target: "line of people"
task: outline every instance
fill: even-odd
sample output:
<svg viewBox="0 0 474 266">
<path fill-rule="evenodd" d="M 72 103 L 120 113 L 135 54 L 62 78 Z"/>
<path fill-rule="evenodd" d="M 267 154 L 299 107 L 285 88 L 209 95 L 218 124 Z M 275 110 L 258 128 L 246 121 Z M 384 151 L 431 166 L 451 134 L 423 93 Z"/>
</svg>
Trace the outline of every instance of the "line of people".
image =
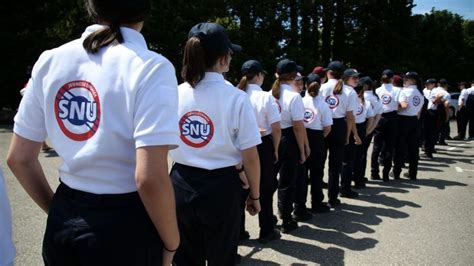
<svg viewBox="0 0 474 266">
<path fill-rule="evenodd" d="M 178 86 L 173 65 L 164 57 L 149 50 L 140 32 L 151 9 L 150 0 L 88 1 L 85 6 L 98 24 L 89 26 L 80 38 L 43 53 L 35 65 L 24 97 L 15 118 L 14 132 L 7 160 L 9 167 L 30 196 L 48 215 L 42 253 L 45 265 L 224 265 L 235 265 L 239 239 L 245 236 L 245 209 L 251 215 L 259 215 L 260 232 L 258 241 L 266 243 L 296 229 L 299 221 L 311 219 L 313 213 L 327 212 L 341 204 L 339 197 L 355 198 L 359 194 L 352 188 L 363 188 L 368 180 L 364 177 L 368 148 L 373 137 L 375 142 L 371 165 L 372 178 L 379 179 L 379 154 L 383 160 L 382 180 L 388 181 L 393 160 L 394 179 L 399 178 L 403 162 L 407 157 L 410 163 L 409 177 L 416 180 L 420 127 L 418 121 L 423 102 L 421 83 L 417 73 L 408 71 L 403 77 L 403 89 L 392 86 L 394 74 L 391 70 L 382 71 L 382 87 L 376 89 L 372 80 L 336 61 L 304 78 L 296 62 L 286 58 L 278 62 L 274 82 L 270 92 L 263 91 L 261 86 L 267 73 L 259 61 L 246 61 L 242 67 L 242 78 L 237 88 L 225 79 L 224 74 L 229 71 L 233 55 L 243 48 L 232 43 L 222 25 L 201 22 L 190 29 L 184 49 L 181 76 L 184 82 Z M 42 143 L 48 137 L 63 162 L 59 169 L 60 186 L 53 192 L 37 159 Z M 328 161 L 328 202 L 324 202 L 323 179 L 326 157 Z M 273 194 L 278 191 L 278 217 L 273 214 Z M 436 94 L 430 105 L 438 107 L 443 104 L 443 96 Z M 427 134 L 425 149 L 432 150 L 431 134 Z M 167 161 L 168 151 L 174 163 L 169 174 Z M 307 208 L 307 193 L 311 197 L 311 208 Z M 276 228 L 281 218 L 281 231 Z"/>
</svg>

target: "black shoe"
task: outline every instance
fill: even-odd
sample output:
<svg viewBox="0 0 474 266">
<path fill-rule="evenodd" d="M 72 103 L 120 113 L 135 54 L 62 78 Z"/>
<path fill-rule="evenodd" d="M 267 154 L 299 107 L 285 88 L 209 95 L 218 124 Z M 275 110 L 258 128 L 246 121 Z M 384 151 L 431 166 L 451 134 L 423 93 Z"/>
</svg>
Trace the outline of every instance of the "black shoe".
<svg viewBox="0 0 474 266">
<path fill-rule="evenodd" d="M 240 254 L 236 254 L 234 259 L 234 263 L 236 264 L 240 264 L 242 259 L 242 256 Z"/>
<path fill-rule="evenodd" d="M 366 183 L 370 180 L 368 178 L 364 177 L 363 179 L 364 183 Z"/>
<path fill-rule="evenodd" d="M 429 158 L 429 159 L 433 159 L 434 158 L 432 153 L 428 152 L 425 152 L 425 156 Z"/>
<path fill-rule="evenodd" d="M 381 180 L 381 178 L 379 174 L 372 174 L 370 178 L 372 180 Z"/>
<path fill-rule="evenodd" d="M 390 172 L 389 176 L 396 180 L 400 179 L 400 174 L 399 172 L 397 173 L 393 171 L 391 172 Z"/>
<path fill-rule="evenodd" d="M 322 183 L 322 187 L 323 189 L 327 189 L 328 187 L 328 183 L 327 183 L 323 181 Z"/>
<path fill-rule="evenodd" d="M 272 223 L 274 227 L 277 225 L 278 221 L 278 219 L 276 215 L 273 215 L 272 218 Z"/>
<path fill-rule="evenodd" d="M 466 138 L 458 135 L 454 137 L 453 140 L 463 140 Z"/>
<path fill-rule="evenodd" d="M 447 145 L 449 144 L 444 141 L 440 142 L 439 141 L 439 145 L 445 146 L 449 146 Z"/>
<path fill-rule="evenodd" d="M 292 231 L 298 228 L 298 225 L 296 221 L 292 220 L 286 220 L 288 221 L 283 221 L 282 225 L 282 229 L 281 232 L 287 234 Z"/>
<path fill-rule="evenodd" d="M 384 183 L 385 182 L 389 182 L 389 176 L 388 175 L 384 175 L 382 179 Z"/>
<path fill-rule="evenodd" d="M 328 206 L 330 209 L 334 209 L 335 208 L 341 204 L 341 201 L 338 199 L 337 199 L 333 201 L 329 200 L 328 202 Z"/>
<path fill-rule="evenodd" d="M 438 153 L 437 152 L 437 150 L 435 149 L 431 152 L 434 154 Z"/>
<path fill-rule="evenodd" d="M 356 192 L 350 189 L 346 189 L 348 190 L 343 190 L 340 192 L 340 196 L 342 197 L 349 198 L 357 198 L 359 194 L 359 193 Z"/>
<path fill-rule="evenodd" d="M 242 241 L 250 239 L 250 235 L 248 231 L 242 231 L 239 236 L 239 241 Z"/>
<path fill-rule="evenodd" d="M 356 183 L 353 187 L 356 189 L 361 189 L 366 188 L 366 184 L 362 182 L 360 183 Z"/>
<path fill-rule="evenodd" d="M 314 213 L 325 213 L 330 212 L 330 209 L 327 204 L 321 203 L 320 203 L 316 205 L 311 208 L 311 211 Z"/>
<path fill-rule="evenodd" d="M 280 239 L 281 238 L 281 234 L 279 230 L 275 229 L 271 229 L 273 230 L 268 233 L 263 235 L 260 235 L 258 239 L 257 240 L 259 243 L 264 244 L 268 243 L 274 240 Z"/>
<path fill-rule="evenodd" d="M 292 218 L 296 221 L 306 221 L 312 219 L 312 214 L 308 212 L 306 208 L 305 209 L 296 211 L 292 214 Z"/>
</svg>

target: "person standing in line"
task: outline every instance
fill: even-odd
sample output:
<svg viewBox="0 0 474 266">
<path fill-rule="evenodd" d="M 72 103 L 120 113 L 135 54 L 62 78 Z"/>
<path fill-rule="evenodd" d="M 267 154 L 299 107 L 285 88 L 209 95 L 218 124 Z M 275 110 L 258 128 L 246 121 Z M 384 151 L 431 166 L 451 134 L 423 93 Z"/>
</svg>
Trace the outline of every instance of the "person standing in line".
<svg viewBox="0 0 474 266">
<path fill-rule="evenodd" d="M 88 13 L 98 24 L 87 27 L 80 38 L 43 53 L 34 66 L 31 78 L 15 119 L 14 131 L 7 161 L 10 168 L 26 191 L 48 216 L 44 238 L 42 255 L 45 265 L 170 265 L 180 240 L 176 219 L 174 193 L 168 173 L 167 155 L 169 150 L 178 147 L 177 111 L 178 107 L 177 86 L 174 67 L 166 58 L 149 50 L 141 32 L 145 19 L 151 10 L 151 2 L 147 0 L 125 0 L 109 1 L 87 0 L 86 5 Z M 60 185 L 54 194 L 41 167 L 38 157 L 43 141 L 48 137 L 63 162 L 59 168 Z"/>
<path fill-rule="evenodd" d="M 450 111 L 449 106 L 449 101 L 451 97 L 448 91 L 448 81 L 445 79 L 440 79 L 438 89 L 442 92 L 443 90 L 446 94 L 445 96 L 447 101 L 446 104 L 447 104 L 447 108 L 445 109 L 445 113 L 443 118 L 445 118 L 440 121 L 440 130 L 438 144 L 441 145 L 445 145 L 443 146 L 449 145 L 446 143 L 446 139 L 450 140 L 451 139 L 450 135 L 449 114 Z"/>
<path fill-rule="evenodd" d="M 171 175 L 176 197 L 178 223 L 182 240 L 173 262 L 177 265 L 207 265 L 234 265 L 239 237 L 241 218 L 242 183 L 238 173 L 244 170 L 249 186 L 249 195 L 245 205 L 251 216 L 260 213 L 260 165 L 257 148 L 261 141 L 260 134 L 252 105 L 247 94 L 237 89 L 224 79 L 223 73 L 228 72 L 233 53 L 241 51 L 241 47 L 232 43 L 223 27 L 215 23 L 199 23 L 191 28 L 184 50 L 183 63 L 181 74 L 184 81 L 178 88 L 179 105 L 178 110 L 180 137 L 180 147 L 169 154 L 175 162 L 171 171 Z M 235 169 L 241 162 L 245 168 Z"/>
<path fill-rule="evenodd" d="M 333 209 L 342 203 L 338 198 L 340 191 L 342 196 L 347 197 L 356 197 L 359 195 L 350 189 L 350 180 L 341 180 L 342 189 L 339 188 L 339 185 L 344 155 L 344 146 L 348 144 L 352 132 L 357 146 L 363 143 L 362 142 L 355 127 L 355 122 L 353 112 L 358 106 L 358 102 L 356 92 L 351 88 L 343 84 L 348 80 L 360 74 L 353 71 L 351 73 L 347 72 L 344 76 L 344 80 L 341 80 L 344 70 L 343 64 L 339 61 L 333 61 L 328 64 L 327 71 L 328 81 L 321 86 L 321 94 L 323 98 L 328 105 L 332 112 L 333 118 L 333 124 L 330 132 L 326 139 L 326 154 L 329 150 L 328 161 L 329 159 L 328 180 L 328 206 Z"/>
<path fill-rule="evenodd" d="M 282 220 L 282 233 L 288 233 L 294 230 L 298 227 L 297 221 L 293 219 L 292 214 L 295 197 L 295 193 L 299 164 L 303 164 L 306 160 L 310 153 L 310 150 L 303 122 L 304 118 L 304 108 L 301 96 L 295 90 L 295 80 L 297 76 L 298 67 L 296 63 L 289 59 L 284 59 L 279 61 L 276 67 L 276 79 L 272 87 L 272 94 L 279 103 L 281 110 L 281 120 L 282 136 L 279 149 L 279 161 L 276 166 L 276 171 L 279 172 L 278 197 L 278 206 L 280 217 Z"/>
<path fill-rule="evenodd" d="M 14 259 L 16 254 L 16 252 L 12 237 L 12 222 L 11 211 L 8 197 L 6 187 L 5 181 L 2 169 L 0 167 L 0 266 L 13 266 Z"/>
<path fill-rule="evenodd" d="M 467 120 L 467 110 L 464 103 L 465 101 L 463 97 L 465 94 L 467 83 L 465 82 L 461 82 L 458 84 L 460 93 L 458 100 L 458 109 L 456 114 L 457 122 L 458 134 L 452 139 L 455 140 L 464 140 L 466 136 Z"/>
<path fill-rule="evenodd" d="M 374 145 L 371 160 L 371 179 L 376 180 L 380 180 L 378 158 L 380 153 L 383 160 L 383 165 L 382 178 L 384 182 L 389 182 L 389 174 L 392 166 L 393 152 L 397 131 L 397 117 L 399 89 L 392 87 L 394 72 L 388 68 L 382 72 L 381 80 L 382 84 L 381 87 L 377 88 L 376 92 L 382 103 L 383 109 L 382 117 L 374 133 Z M 382 149 L 383 147 L 383 152 L 381 155 Z"/>
<path fill-rule="evenodd" d="M 363 148 L 361 158 L 361 166 L 360 173 L 365 175 L 367 164 L 367 158 L 368 150 L 373 138 L 375 128 L 376 128 L 381 118 L 383 111 L 383 107 L 381 102 L 378 96 L 375 92 L 375 88 L 373 80 L 367 76 L 363 77 L 359 80 L 359 86 L 363 86 L 364 95 L 364 99 L 370 102 L 370 106 L 375 116 L 373 120 L 372 126 L 367 128 L 365 137 L 363 140 Z M 364 185 L 356 185 L 355 188 L 363 188 L 368 180 L 364 175 Z"/>
<path fill-rule="evenodd" d="M 465 105 L 467 118 L 466 124 L 467 122 L 469 126 L 469 136 L 468 140 L 473 140 L 474 138 L 474 81 L 471 81 L 471 86 L 470 88 L 465 90 L 463 97 L 464 107 Z"/>
<path fill-rule="evenodd" d="M 425 98 L 424 104 L 422 109 L 421 120 L 422 129 L 421 134 L 423 140 L 422 143 L 422 147 L 427 157 L 432 158 L 432 154 L 436 152 L 433 145 L 435 144 L 431 145 L 431 136 L 434 132 L 436 128 L 436 124 L 437 116 L 436 112 L 432 112 L 428 110 L 428 106 L 431 92 L 436 86 L 438 80 L 431 78 L 425 81 L 425 87 L 423 90 L 423 94 Z M 429 147 L 428 152 L 426 151 L 426 147 Z M 429 150 L 430 148 L 432 146 L 432 150 Z"/>
<path fill-rule="evenodd" d="M 317 74 L 312 73 L 307 76 L 307 92 L 303 100 L 305 111 L 304 120 L 311 152 L 311 153 L 306 163 L 306 167 L 309 172 L 309 176 L 311 187 L 311 211 L 314 213 L 324 213 L 330 211 L 329 207 L 323 202 L 324 198 L 323 189 L 324 164 L 325 160 L 325 139 L 331 130 L 332 120 L 332 113 L 327 104 L 319 94 L 321 80 Z M 306 202 L 308 190 L 308 185 L 297 193 L 297 197 L 301 206 L 306 206 Z"/>
<path fill-rule="evenodd" d="M 278 160 L 278 152 L 281 136 L 280 122 L 281 118 L 278 108 L 274 99 L 269 92 L 263 91 L 261 87 L 267 73 L 260 62 L 256 60 L 248 60 L 242 65 L 241 72 L 243 76 L 238 85 L 238 88 L 246 92 L 249 96 L 257 121 L 260 130 L 262 143 L 257 146 L 260 162 L 260 194 L 261 212 L 258 214 L 260 230 L 258 241 L 261 243 L 267 243 L 280 237 L 280 233 L 275 228 L 276 224 L 274 219 L 273 204 L 273 195 L 277 187 L 277 181 L 273 174 L 274 163 Z"/>
<path fill-rule="evenodd" d="M 425 118 L 425 154 L 428 158 L 432 159 L 435 152 L 435 146 L 439 137 L 439 133 L 441 128 L 441 125 L 447 121 L 447 112 L 449 104 L 449 100 L 450 96 L 443 88 L 433 88 L 430 92 L 428 99 L 427 112 Z"/>
<path fill-rule="evenodd" d="M 393 169 L 394 179 L 400 179 L 401 170 L 404 162 L 404 158 L 408 158 L 409 164 L 409 168 L 408 175 L 411 180 L 416 180 L 417 178 L 418 163 L 419 157 L 419 150 L 418 146 L 420 133 L 419 122 L 419 118 L 423 104 L 423 96 L 421 88 L 421 82 L 417 73 L 415 72 L 408 72 L 403 76 L 404 83 L 404 87 L 400 94 L 399 100 L 398 100 L 400 107 L 398 125 L 398 134 L 394 152 L 394 165 Z"/>
<path fill-rule="evenodd" d="M 366 162 L 365 152 L 365 147 L 370 145 L 366 143 L 367 139 L 367 135 L 371 133 L 374 128 L 374 119 L 375 115 L 370 101 L 364 98 L 364 92 L 365 94 L 364 85 L 369 81 L 361 78 L 357 84 L 348 84 L 354 87 L 357 93 L 359 101 L 359 107 L 354 113 L 356 126 L 358 133 L 362 140 L 362 145 L 356 145 L 352 142 L 346 146 L 345 157 L 343 168 L 343 175 L 348 175 L 353 182 L 354 180 L 354 187 L 358 189 L 364 188 L 366 182 L 364 177 L 365 173 L 365 169 L 364 165 Z M 346 157 L 346 150 L 348 155 Z M 355 82 L 353 80 L 349 82 Z"/>
<path fill-rule="evenodd" d="M 326 72 L 325 68 L 321 66 L 318 66 L 313 69 L 312 73 L 317 74 L 320 78 L 320 84 L 322 84 L 326 83 L 327 79 Z"/>
</svg>

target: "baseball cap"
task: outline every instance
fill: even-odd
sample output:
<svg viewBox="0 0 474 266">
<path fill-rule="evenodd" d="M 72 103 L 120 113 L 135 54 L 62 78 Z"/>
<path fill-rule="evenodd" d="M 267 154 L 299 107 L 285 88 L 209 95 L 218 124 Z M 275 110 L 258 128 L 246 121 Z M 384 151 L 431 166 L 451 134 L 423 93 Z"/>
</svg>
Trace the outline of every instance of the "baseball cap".
<svg viewBox="0 0 474 266">
<path fill-rule="evenodd" d="M 358 86 L 362 86 L 366 84 L 372 85 L 373 84 L 373 80 L 368 76 L 363 76 L 365 77 L 360 78 L 358 85 Z"/>
<path fill-rule="evenodd" d="M 342 62 L 338 61 L 333 61 L 328 64 L 328 66 L 323 70 L 327 71 L 329 70 L 338 72 L 342 73 L 345 69 L 345 68 Z"/>
<path fill-rule="evenodd" d="M 324 75 L 326 71 L 325 71 L 324 67 L 320 66 L 318 66 L 314 68 L 312 72 L 313 73 L 314 73 L 320 76 Z"/>
<path fill-rule="evenodd" d="M 415 79 L 415 80 L 419 78 L 418 73 L 413 71 L 409 71 L 411 72 L 407 72 L 404 76 L 403 74 L 403 79 Z M 431 83 L 429 82 L 427 81 L 427 83 Z"/>
<path fill-rule="evenodd" d="M 445 79 L 440 79 L 439 82 L 440 85 L 448 85 L 448 81 Z"/>
<path fill-rule="evenodd" d="M 267 70 L 266 72 L 263 68 L 263 66 L 259 61 L 255 60 L 249 60 L 243 63 L 241 70 L 241 73 L 245 75 L 246 74 L 255 74 L 262 73 L 267 74 Z"/>
<path fill-rule="evenodd" d="M 360 77 L 361 73 L 359 73 L 356 69 L 350 68 L 346 69 L 343 73 L 343 77 Z"/>
<path fill-rule="evenodd" d="M 241 45 L 233 44 L 230 40 L 227 33 L 222 25 L 215 23 L 209 23 L 200 23 L 192 27 L 188 35 L 188 38 L 196 37 L 200 39 L 201 43 L 205 49 L 210 50 L 216 50 L 219 52 L 224 52 L 228 50 L 232 50 L 234 52 L 240 52 L 242 49 Z"/>
<path fill-rule="evenodd" d="M 386 69 L 382 72 L 382 76 L 386 76 L 388 78 L 392 78 L 394 76 L 394 72 L 390 69 Z"/>
<path fill-rule="evenodd" d="M 320 84 L 321 82 L 320 77 L 319 75 L 314 73 L 310 73 L 307 77 L 306 81 L 308 85 L 314 82 L 318 82 Z"/>
<path fill-rule="evenodd" d="M 279 61 L 276 67 L 276 70 L 277 74 L 283 74 L 295 72 L 298 72 L 298 65 L 293 61 L 289 59 L 283 59 Z"/>
<path fill-rule="evenodd" d="M 303 80 L 306 78 L 299 72 L 297 72 L 297 75 L 295 79 L 296 81 Z"/>
<path fill-rule="evenodd" d="M 424 83 L 430 84 L 437 83 L 437 80 L 433 78 L 431 78 L 425 81 L 427 82 Z"/>
</svg>

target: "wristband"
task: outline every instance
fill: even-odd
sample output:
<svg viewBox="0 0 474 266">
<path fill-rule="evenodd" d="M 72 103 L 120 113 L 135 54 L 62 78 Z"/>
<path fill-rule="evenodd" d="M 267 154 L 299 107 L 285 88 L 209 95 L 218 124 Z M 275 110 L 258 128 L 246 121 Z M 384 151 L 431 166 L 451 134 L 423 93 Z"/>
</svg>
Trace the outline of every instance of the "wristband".
<svg viewBox="0 0 474 266">
<path fill-rule="evenodd" d="M 260 197 L 256 198 L 252 198 L 250 195 L 250 193 L 248 197 L 248 198 L 254 201 L 256 201 L 260 199 Z"/>
</svg>

